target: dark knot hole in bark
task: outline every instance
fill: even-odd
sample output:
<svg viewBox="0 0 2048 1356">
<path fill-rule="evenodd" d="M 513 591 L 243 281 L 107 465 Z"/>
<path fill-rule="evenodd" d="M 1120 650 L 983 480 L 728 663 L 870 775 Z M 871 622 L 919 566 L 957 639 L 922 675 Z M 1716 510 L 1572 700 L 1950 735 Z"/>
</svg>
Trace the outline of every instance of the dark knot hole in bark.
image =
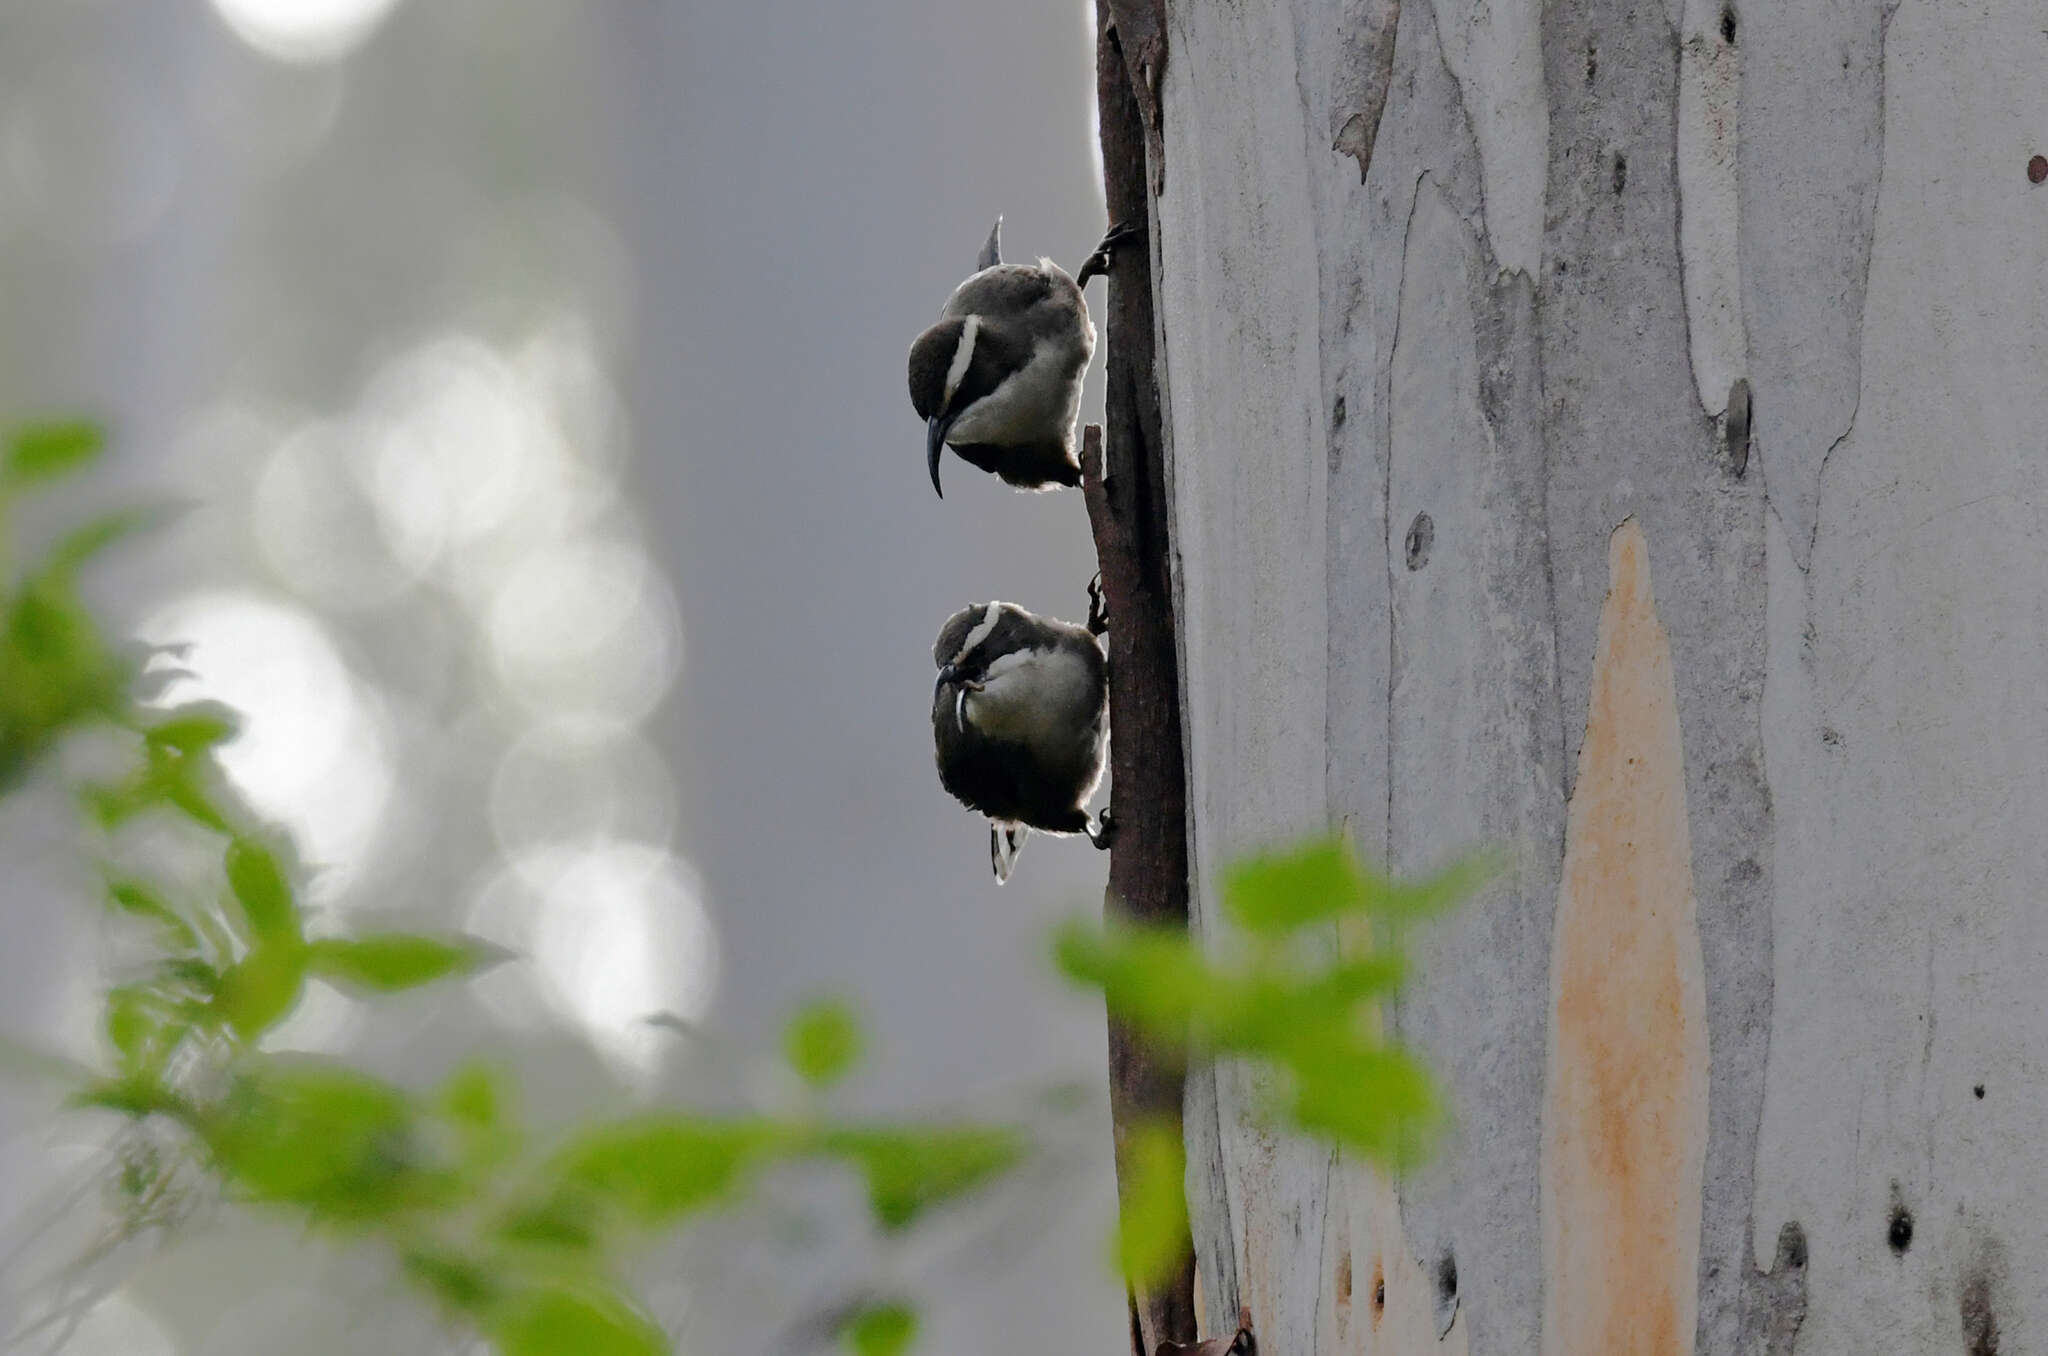
<svg viewBox="0 0 2048 1356">
<path fill-rule="evenodd" d="M 1887 1234 L 1888 1245 L 1895 1255 L 1903 1256 L 1910 1248 L 1913 1236 L 1914 1225 L 1911 1213 L 1902 1205 L 1895 1205 L 1891 1214 Z"/>
<path fill-rule="evenodd" d="M 1807 1261 L 1807 1241 L 1802 1227 L 1798 1221 L 1788 1221 L 1781 1228 L 1778 1238 L 1773 1271 L 1804 1268 Z"/>
<path fill-rule="evenodd" d="M 1722 9 L 1720 20 L 1720 32 L 1724 42 L 1732 45 L 1735 41 L 1737 30 L 1737 20 L 1732 6 L 1727 6 Z"/>
<path fill-rule="evenodd" d="M 1415 516 L 1407 532 L 1404 545 L 1404 553 L 1407 569 L 1412 572 L 1420 570 L 1427 562 L 1433 545 L 1434 527 L 1429 513 L 1423 512 Z"/>
</svg>

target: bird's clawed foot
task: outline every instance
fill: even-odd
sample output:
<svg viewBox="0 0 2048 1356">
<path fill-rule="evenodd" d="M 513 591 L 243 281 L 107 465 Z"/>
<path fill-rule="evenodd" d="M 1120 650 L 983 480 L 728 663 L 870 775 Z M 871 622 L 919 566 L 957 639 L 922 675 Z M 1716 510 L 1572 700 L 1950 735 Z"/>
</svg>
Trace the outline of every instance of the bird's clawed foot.
<svg viewBox="0 0 2048 1356">
<path fill-rule="evenodd" d="M 1108 850 L 1113 844 L 1117 830 L 1117 823 L 1110 808 L 1106 807 L 1100 812 L 1097 825 L 1086 830 L 1087 835 L 1093 846 L 1100 850 Z"/>
<path fill-rule="evenodd" d="M 1101 573 L 1098 569 L 1087 587 L 1089 602 L 1086 626 L 1091 634 L 1099 637 L 1107 633 L 1109 620 L 1103 589 Z"/>
<path fill-rule="evenodd" d="M 1141 222 L 1126 222 L 1113 225 L 1081 267 L 1076 277 L 1077 284 L 1084 287 L 1091 278 L 1099 274 L 1107 275 L 1117 250 L 1146 234 L 1146 225 Z"/>
</svg>

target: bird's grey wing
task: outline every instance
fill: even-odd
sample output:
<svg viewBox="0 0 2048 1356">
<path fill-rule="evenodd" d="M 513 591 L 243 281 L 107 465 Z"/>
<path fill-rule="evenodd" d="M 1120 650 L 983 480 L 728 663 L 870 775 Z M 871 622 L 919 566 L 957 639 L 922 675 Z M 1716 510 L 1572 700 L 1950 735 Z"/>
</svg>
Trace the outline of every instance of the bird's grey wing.
<svg viewBox="0 0 2048 1356">
<path fill-rule="evenodd" d="M 1000 236 L 1003 219 L 999 214 L 977 258 L 976 268 L 977 272 L 994 267 L 1001 262 Z"/>
<path fill-rule="evenodd" d="M 1031 265 L 999 264 L 975 274 L 959 285 L 941 312 L 942 319 L 973 314 L 988 315 L 1008 315 L 1020 313 L 1050 295 L 1055 281 L 1041 269 Z"/>
</svg>

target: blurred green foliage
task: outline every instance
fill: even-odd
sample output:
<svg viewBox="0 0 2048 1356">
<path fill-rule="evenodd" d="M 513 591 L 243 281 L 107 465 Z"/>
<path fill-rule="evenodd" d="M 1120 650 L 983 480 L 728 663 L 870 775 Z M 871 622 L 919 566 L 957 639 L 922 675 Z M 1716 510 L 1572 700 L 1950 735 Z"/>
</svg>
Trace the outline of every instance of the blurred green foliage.
<svg viewBox="0 0 2048 1356">
<path fill-rule="evenodd" d="M 316 982 L 364 1001 L 475 973 L 510 957 L 472 936 L 310 933 L 288 846 L 227 793 L 213 753 L 237 733 L 233 713 L 207 703 L 157 710 L 135 699 L 141 666 L 108 642 L 77 588 L 78 570 L 153 517 L 113 513 L 64 535 L 32 563 L 13 559 L 7 516 L 26 496 L 91 464 L 104 445 L 95 426 L 70 421 L 18 430 L 0 453 L 0 794 L 12 789 L 69 735 L 94 726 L 125 740 L 127 771 L 75 788 L 103 850 L 103 900 L 140 960 L 103 1001 L 106 1066 L 77 1080 L 72 1103 L 171 1129 L 125 1159 L 120 1183 L 133 1229 L 160 1222 L 183 1181 L 198 1178 L 221 1196 L 385 1246 L 418 1291 L 505 1356 L 652 1356 L 671 1347 L 624 1280 L 636 1244 L 744 1199 L 764 1171 L 798 1159 L 837 1162 L 861 1178 L 875 1226 L 898 1234 L 1012 1169 L 1028 1148 L 1018 1129 L 996 1125 L 846 1122 L 821 1114 L 815 1100 L 846 1078 L 863 1053 L 860 1025 L 846 1004 L 825 999 L 800 1009 L 784 1031 L 783 1058 L 807 1097 L 798 1113 L 742 1117 L 669 1109 L 578 1127 L 543 1144 L 521 1121 L 518 1088 L 504 1069 L 467 1064 L 422 1094 L 330 1058 L 265 1051 L 264 1041 Z M 1381 1036 L 1379 1006 L 1402 980 L 1398 926 L 1449 906 L 1483 879 L 1485 865 L 1465 862 L 1431 881 L 1402 885 L 1367 871 L 1340 837 L 1241 864 L 1225 880 L 1221 905 L 1235 934 L 1226 960 L 1183 932 L 1073 924 L 1058 936 L 1057 962 L 1069 977 L 1103 991 L 1109 1010 L 1186 1059 L 1243 1059 L 1264 1071 L 1283 1124 L 1397 1169 L 1416 1160 L 1439 1113 L 1428 1078 L 1413 1058 Z M 1116 1265 L 1133 1284 L 1155 1284 L 1186 1248 L 1183 1145 L 1169 1127 L 1128 1126 Z M 219 870 L 202 889 L 121 865 L 120 836 L 140 820 L 208 845 Z M 836 1330 L 854 1356 L 898 1356 L 918 1338 L 915 1310 L 896 1297 L 852 1308 Z"/>
<path fill-rule="evenodd" d="M 1230 868 L 1221 886 L 1221 912 L 1230 925 L 1227 951 L 1218 957 L 1185 930 L 1073 923 L 1056 940 L 1057 963 L 1071 979 L 1102 991 L 1110 1012 L 1185 1060 L 1236 1059 L 1256 1070 L 1278 1123 L 1398 1171 L 1418 1162 L 1442 1116 L 1439 1101 L 1421 1063 L 1383 1035 L 1380 1004 L 1393 995 L 1405 974 L 1399 928 L 1449 907 L 1478 887 L 1492 870 L 1484 859 L 1468 859 L 1419 884 L 1395 882 L 1365 868 L 1345 837 L 1333 834 L 1288 851 L 1251 858 Z M 1122 1156 L 1125 1182 L 1117 1256 L 1127 1279 L 1139 1287 L 1158 1283 L 1178 1253 L 1187 1228 L 1179 1137 L 1152 1127 L 1135 1127 Z"/>
<path fill-rule="evenodd" d="M 815 1087 L 828 1087 L 844 1077 L 861 1056 L 862 1041 L 857 1021 L 847 1004 L 835 1000 L 818 1000 L 802 1008 L 790 1022 L 785 1033 L 785 1055 L 793 1069 L 808 1083 Z"/>
<path fill-rule="evenodd" d="M 909 1350 L 917 1335 L 918 1323 L 915 1311 L 898 1301 L 869 1306 L 859 1311 L 842 1329 L 845 1347 L 855 1356 L 897 1356 Z"/>
<path fill-rule="evenodd" d="M 1131 1127 L 1121 1161 L 1120 1208 L 1114 1255 L 1117 1271 L 1130 1285 L 1143 1292 L 1169 1282 L 1189 1241 L 1189 1220 L 1184 1187 L 1186 1150 L 1177 1128 L 1169 1124 L 1147 1123 Z"/>
<path fill-rule="evenodd" d="M 673 1109 L 577 1127 L 543 1145 L 520 1123 L 518 1089 L 503 1069 L 466 1065 L 422 1095 L 330 1058 L 265 1051 L 264 1042 L 315 981 L 365 1001 L 474 973 L 509 957 L 479 938 L 387 932 L 354 935 L 311 932 L 287 846 L 229 795 L 212 755 L 237 732 L 233 714 L 209 703 L 157 711 L 134 699 L 140 667 L 110 644 L 75 587 L 78 568 L 150 518 L 121 513 L 89 523 L 25 566 L 6 556 L 0 644 L 0 792 L 14 787 L 68 735 L 95 726 L 126 740 L 128 771 L 76 789 L 109 863 L 102 873 L 105 903 L 142 961 L 104 996 L 105 1068 L 78 1081 L 71 1102 L 171 1128 L 171 1149 L 130 1158 L 120 1185 L 132 1202 L 157 1202 L 182 1173 L 206 1180 L 221 1196 L 386 1246 L 419 1291 L 506 1356 L 643 1356 L 671 1348 L 623 1279 L 636 1242 L 743 1199 L 760 1174 L 776 1164 L 808 1158 L 840 1162 L 863 1180 L 877 1227 L 897 1232 L 989 1182 L 1021 1159 L 1025 1140 L 1015 1129 L 961 1124 L 866 1124 L 806 1112 L 776 1117 L 727 1117 Z M 24 496 L 91 464 L 104 445 L 93 425 L 65 422 L 20 430 L 0 454 L 0 518 Z M 821 1001 L 791 1021 L 783 1045 L 794 1078 L 817 1094 L 841 1080 L 858 1060 L 863 1040 L 846 1005 Z M 113 863 L 127 827 L 142 821 L 215 846 L 216 884 L 200 890 Z M 851 1313 L 840 1336 L 857 1353 L 900 1353 L 916 1336 L 915 1313 L 897 1301 Z"/>
</svg>

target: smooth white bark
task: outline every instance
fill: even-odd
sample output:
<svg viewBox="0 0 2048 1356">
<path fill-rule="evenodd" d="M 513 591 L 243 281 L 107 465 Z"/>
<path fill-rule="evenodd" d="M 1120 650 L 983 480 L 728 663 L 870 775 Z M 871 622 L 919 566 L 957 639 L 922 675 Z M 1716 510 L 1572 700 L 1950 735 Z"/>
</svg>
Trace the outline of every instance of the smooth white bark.
<svg viewBox="0 0 2048 1356">
<path fill-rule="evenodd" d="M 1483 840 L 1515 849 L 1515 878 L 1414 939 L 1419 973 L 1394 1022 L 1444 1076 L 1458 1119 L 1435 1162 L 1399 1184 L 1256 1128 L 1242 1074 L 1228 1069 L 1190 1088 L 1190 1183 L 1209 1324 L 1250 1306 L 1267 1351 L 1675 1351 L 2033 1350 L 2047 1341 L 2048 1162 L 2037 1127 L 2048 1104 L 2048 909 L 2048 534 L 2033 486 L 2048 424 L 2048 198 L 2025 171 L 2048 137 L 2040 15 L 1996 0 L 1792 0 L 1769 6 L 1448 0 L 1400 5 L 1381 125 L 1360 157 L 1386 0 L 1296 0 L 1272 6 L 1170 3 L 1157 287 L 1169 434 L 1198 924 L 1219 949 L 1216 867 L 1239 851 L 1340 821 L 1404 872 Z M 1756 393 L 1750 456 L 1730 456 L 1719 418 L 1737 378 Z"/>
</svg>

